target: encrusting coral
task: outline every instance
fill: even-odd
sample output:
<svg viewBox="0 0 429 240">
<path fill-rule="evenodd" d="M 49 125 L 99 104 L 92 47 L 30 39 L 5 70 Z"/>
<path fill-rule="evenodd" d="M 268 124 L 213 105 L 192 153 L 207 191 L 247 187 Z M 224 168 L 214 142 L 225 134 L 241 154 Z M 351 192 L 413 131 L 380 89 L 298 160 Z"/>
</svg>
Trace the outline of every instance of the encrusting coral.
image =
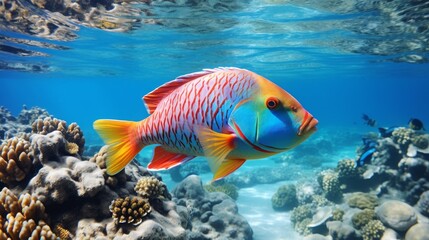
<svg viewBox="0 0 429 240">
<path fill-rule="evenodd" d="M 46 135 L 54 131 L 60 131 L 64 136 L 67 142 L 77 144 L 78 148 L 78 152 L 81 156 L 84 150 L 85 139 L 81 130 L 79 126 L 75 122 L 67 126 L 67 124 L 65 121 L 49 117 L 43 119 L 38 119 L 32 123 L 32 133 L 37 134 Z M 70 150 L 74 152 L 76 150 Z"/>
<path fill-rule="evenodd" d="M 380 240 L 386 228 L 384 226 L 380 220 L 370 220 L 362 229 L 362 234 L 363 240 Z"/>
<path fill-rule="evenodd" d="M 57 239 L 56 236 L 46 222 L 47 215 L 45 213 L 45 207 L 37 198 L 27 193 L 22 195 L 18 198 L 14 193 L 7 188 L 3 188 L 0 194 L 0 236 L 3 239 L 28 239 L 32 240 L 45 239 Z"/>
<path fill-rule="evenodd" d="M 271 200 L 272 202 L 272 206 L 274 210 L 287 210 L 292 209 L 298 205 L 298 202 L 296 194 L 296 190 L 295 185 L 292 184 L 288 185 L 284 185 L 279 187 L 279 188 L 273 196 Z"/>
<path fill-rule="evenodd" d="M 347 199 L 347 203 L 350 207 L 354 207 L 362 209 L 374 209 L 378 204 L 378 200 L 376 196 L 370 194 L 359 192 L 358 192 L 351 194 Z"/>
<path fill-rule="evenodd" d="M 169 198 L 168 194 L 167 193 L 165 184 L 153 176 L 148 176 L 150 177 L 143 177 L 139 179 L 134 189 L 137 193 L 140 196 L 147 199 L 160 199 Z"/>
<path fill-rule="evenodd" d="M 0 181 L 8 185 L 13 183 L 22 181 L 32 169 L 32 155 L 31 151 L 30 142 L 20 138 L 12 138 L 7 140 L 2 144 L 0 146 Z"/>
<path fill-rule="evenodd" d="M 141 223 L 144 217 L 152 211 L 151 207 L 147 199 L 142 198 L 138 197 L 128 197 L 124 198 L 118 198 L 111 203 L 110 208 L 111 213 L 112 211 L 112 216 L 115 220 L 116 223 L 125 223 L 137 225 Z"/>
</svg>

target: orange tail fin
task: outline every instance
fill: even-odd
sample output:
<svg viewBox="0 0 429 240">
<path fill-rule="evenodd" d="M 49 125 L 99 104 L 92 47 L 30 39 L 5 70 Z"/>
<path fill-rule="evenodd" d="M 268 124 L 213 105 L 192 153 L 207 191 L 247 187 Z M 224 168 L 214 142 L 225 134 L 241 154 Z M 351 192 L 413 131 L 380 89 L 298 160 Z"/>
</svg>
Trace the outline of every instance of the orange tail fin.
<svg viewBox="0 0 429 240">
<path fill-rule="evenodd" d="M 93 124 L 94 128 L 102 138 L 107 145 L 109 145 L 107 155 L 107 159 L 106 163 L 107 169 L 107 173 L 110 175 L 114 175 L 121 171 L 141 150 L 144 146 L 141 142 L 140 138 L 137 133 L 138 122 L 111 120 L 102 119 L 100 120 L 96 120 Z"/>
</svg>

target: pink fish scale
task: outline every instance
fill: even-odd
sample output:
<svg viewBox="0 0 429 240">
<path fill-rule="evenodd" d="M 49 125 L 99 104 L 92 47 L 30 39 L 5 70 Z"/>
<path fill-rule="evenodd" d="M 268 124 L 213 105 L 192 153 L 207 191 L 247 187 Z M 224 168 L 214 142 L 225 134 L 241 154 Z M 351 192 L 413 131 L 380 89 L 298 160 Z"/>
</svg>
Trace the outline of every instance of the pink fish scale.
<svg viewBox="0 0 429 240">
<path fill-rule="evenodd" d="M 195 131 L 196 126 L 207 126 L 215 131 L 220 132 L 227 125 L 229 117 L 235 105 L 242 100 L 249 97 L 255 84 L 253 76 L 246 72 L 244 73 L 236 71 L 225 71 L 223 72 L 215 72 L 204 76 L 185 84 L 174 91 L 160 102 L 154 112 L 145 120 L 145 129 L 141 129 L 142 135 L 142 140 L 144 144 L 159 144 L 172 151 L 186 153 L 190 155 L 203 155 L 203 150 Z"/>
</svg>

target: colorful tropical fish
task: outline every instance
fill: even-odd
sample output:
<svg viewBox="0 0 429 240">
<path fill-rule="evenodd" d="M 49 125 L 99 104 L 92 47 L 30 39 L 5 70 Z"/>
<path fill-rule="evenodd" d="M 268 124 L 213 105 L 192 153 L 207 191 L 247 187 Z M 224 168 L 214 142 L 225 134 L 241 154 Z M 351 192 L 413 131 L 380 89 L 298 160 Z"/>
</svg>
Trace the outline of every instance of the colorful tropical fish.
<svg viewBox="0 0 429 240">
<path fill-rule="evenodd" d="M 248 159 L 256 159 L 270 156 L 290 149 L 302 142 L 314 132 L 318 122 L 309 112 L 304 109 L 298 101 L 283 89 L 261 76 L 247 70 L 236 68 L 216 68 L 181 76 L 174 80 L 165 84 L 143 97 L 144 102 L 149 112 L 150 116 L 138 122 L 111 120 L 98 120 L 94 122 L 94 128 L 109 146 L 107 161 L 107 173 L 113 175 L 122 170 L 136 155 L 145 145 L 158 144 L 154 151 L 153 159 L 148 166 L 148 170 L 161 170 L 168 169 L 188 161 L 198 156 L 206 156 L 211 170 L 214 174 L 213 180 L 223 178 L 237 169 Z"/>
</svg>

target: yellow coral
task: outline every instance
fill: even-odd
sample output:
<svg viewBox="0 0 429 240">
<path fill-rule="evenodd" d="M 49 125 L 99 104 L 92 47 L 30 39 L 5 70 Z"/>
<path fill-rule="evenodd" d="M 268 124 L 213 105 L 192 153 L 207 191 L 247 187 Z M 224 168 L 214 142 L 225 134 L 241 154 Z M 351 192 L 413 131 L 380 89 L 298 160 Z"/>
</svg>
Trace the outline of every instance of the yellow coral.
<svg viewBox="0 0 429 240">
<path fill-rule="evenodd" d="M 19 198 L 7 188 L 3 188 L 0 194 L 0 224 L 2 224 L 2 231 L 0 231 L 0 235 L 1 239 L 29 239 L 33 240 L 40 239 L 56 239 L 56 235 L 51 230 L 44 220 L 46 218 L 45 209 L 42 203 L 34 197 L 28 194 L 21 195 Z"/>
<path fill-rule="evenodd" d="M 69 154 L 74 155 L 78 153 L 79 151 L 79 147 L 76 143 L 72 142 L 67 142 L 66 145 L 66 150 Z"/>
<path fill-rule="evenodd" d="M 127 197 L 125 198 L 119 198 L 113 201 L 109 208 L 112 213 L 112 217 L 115 219 L 115 223 L 125 223 L 137 225 L 141 223 L 144 217 L 151 212 L 151 207 L 147 199 L 142 198 L 138 197 Z"/>
<path fill-rule="evenodd" d="M 55 226 L 54 232 L 60 239 L 61 240 L 67 240 L 72 239 L 72 235 L 71 235 L 70 231 L 65 228 L 64 227 L 61 223 L 60 223 Z"/>
<path fill-rule="evenodd" d="M 29 142 L 24 139 L 15 137 L 7 140 L 0 147 L 0 181 L 6 184 L 13 184 L 11 183 L 22 181 L 32 169 L 32 151 Z"/>
</svg>

